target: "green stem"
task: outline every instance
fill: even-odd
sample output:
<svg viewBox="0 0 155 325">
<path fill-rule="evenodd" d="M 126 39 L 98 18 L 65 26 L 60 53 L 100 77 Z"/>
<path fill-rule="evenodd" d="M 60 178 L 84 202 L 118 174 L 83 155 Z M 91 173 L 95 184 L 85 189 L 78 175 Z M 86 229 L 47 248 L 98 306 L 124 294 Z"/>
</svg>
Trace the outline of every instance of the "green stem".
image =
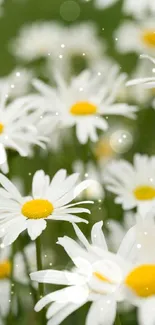
<svg viewBox="0 0 155 325">
<path fill-rule="evenodd" d="M 43 268 L 42 264 L 41 249 L 41 240 L 39 235 L 36 240 L 36 253 L 37 263 L 37 267 L 38 271 L 42 270 Z M 44 295 L 44 285 L 43 283 L 39 283 L 38 286 L 38 299 L 42 298 Z M 43 310 L 40 314 L 39 320 L 41 325 L 46 324 L 45 315 L 45 311 Z"/>
<path fill-rule="evenodd" d="M 32 285 L 30 279 L 30 275 L 31 271 L 29 267 L 29 265 L 26 254 L 25 253 L 23 248 L 22 253 L 25 265 L 26 271 L 27 276 L 29 280 L 29 285 L 30 291 L 32 295 L 32 297 L 34 304 L 35 305 L 37 301 L 36 291 Z"/>
<path fill-rule="evenodd" d="M 121 325 L 121 321 L 118 313 L 117 313 L 114 325 Z"/>
<path fill-rule="evenodd" d="M 40 236 L 38 236 L 36 240 L 36 251 L 37 263 L 37 267 L 38 271 L 42 270 L 43 268 L 42 264 L 41 249 L 41 243 Z M 44 285 L 43 283 L 39 283 L 39 299 L 43 297 L 44 295 Z"/>
</svg>

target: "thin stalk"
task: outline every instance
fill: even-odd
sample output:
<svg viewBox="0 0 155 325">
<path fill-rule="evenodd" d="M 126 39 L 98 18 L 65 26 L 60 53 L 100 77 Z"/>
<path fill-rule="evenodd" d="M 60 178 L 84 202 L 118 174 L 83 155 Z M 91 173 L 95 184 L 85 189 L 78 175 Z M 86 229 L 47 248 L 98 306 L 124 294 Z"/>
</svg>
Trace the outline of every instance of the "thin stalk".
<svg viewBox="0 0 155 325">
<path fill-rule="evenodd" d="M 37 267 L 38 271 L 42 270 L 43 268 L 42 264 L 41 249 L 41 240 L 39 235 L 36 240 L 36 251 Z M 43 283 L 39 283 L 38 286 L 38 299 L 42 298 L 44 295 L 44 285 Z M 39 321 L 40 319 L 41 325 L 42 325 L 46 323 L 45 318 L 45 311 L 43 310 L 40 314 Z"/>
<path fill-rule="evenodd" d="M 34 306 L 36 304 L 37 300 L 36 290 L 34 288 L 31 283 L 30 276 L 29 276 L 31 272 L 29 266 L 29 265 L 26 254 L 25 253 L 23 249 L 22 252 L 22 253 L 25 265 L 26 271 L 27 276 L 29 280 L 29 288 L 32 295 L 32 300 L 33 298 Z"/>
<path fill-rule="evenodd" d="M 43 270 L 42 262 L 41 251 L 41 243 L 40 236 L 38 236 L 36 240 L 36 249 L 37 265 L 37 269 L 38 271 Z M 43 297 L 44 295 L 44 285 L 43 283 L 39 283 L 39 299 Z"/>
<path fill-rule="evenodd" d="M 121 321 L 118 313 L 117 313 L 114 325 L 121 325 Z"/>
</svg>

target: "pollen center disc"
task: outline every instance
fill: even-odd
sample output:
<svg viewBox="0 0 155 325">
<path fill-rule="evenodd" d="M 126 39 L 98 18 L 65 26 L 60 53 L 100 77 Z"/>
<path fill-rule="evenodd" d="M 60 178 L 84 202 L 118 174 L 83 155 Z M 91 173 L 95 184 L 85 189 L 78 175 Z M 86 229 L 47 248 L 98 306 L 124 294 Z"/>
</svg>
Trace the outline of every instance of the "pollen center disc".
<svg viewBox="0 0 155 325">
<path fill-rule="evenodd" d="M 40 199 L 37 199 L 33 200 L 26 202 L 23 206 L 21 211 L 24 216 L 30 219 L 37 219 L 46 218 L 51 215 L 54 209 L 52 203 L 47 200 Z"/>
<path fill-rule="evenodd" d="M 77 102 L 77 103 L 73 105 L 70 109 L 70 113 L 74 115 L 92 115 L 97 113 L 97 107 L 91 103 L 87 102 Z"/>
</svg>

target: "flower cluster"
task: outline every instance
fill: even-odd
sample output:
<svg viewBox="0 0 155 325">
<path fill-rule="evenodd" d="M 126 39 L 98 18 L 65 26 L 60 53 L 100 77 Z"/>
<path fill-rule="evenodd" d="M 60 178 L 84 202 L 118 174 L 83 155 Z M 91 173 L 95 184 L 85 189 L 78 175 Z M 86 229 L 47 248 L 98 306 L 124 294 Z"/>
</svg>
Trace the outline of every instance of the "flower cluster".
<svg viewBox="0 0 155 325">
<path fill-rule="evenodd" d="M 89 309 L 86 316 L 86 325 L 118 325 L 131 324 L 129 316 L 133 316 L 139 325 L 155 325 L 155 256 L 154 252 L 155 240 L 155 167 L 154 130 L 155 84 L 155 5 L 154 0 L 81 0 L 77 2 L 68 0 L 60 5 L 60 15 L 64 21 L 71 11 L 70 24 L 63 24 L 46 18 L 39 20 L 27 19 L 5 44 L 10 56 L 18 63 L 9 74 L 0 77 L 0 325 L 11 325 L 30 322 L 36 325 L 59 325 L 73 313 L 89 302 Z M 82 21 L 74 23 L 74 7 L 79 8 Z M 0 1 L 3 8 L 2 25 L 9 6 L 6 2 Z M 93 10 L 95 18 L 90 21 L 85 18 L 85 9 L 87 14 Z M 111 17 L 111 12 L 118 13 L 124 17 L 122 23 L 117 22 L 117 14 Z M 24 311 L 27 315 L 26 322 L 21 316 Z M 101 14 L 105 20 L 105 27 L 100 20 Z M 44 12 L 45 0 L 40 9 Z M 27 6 L 26 1 L 20 7 Z M 81 318 L 75 325 L 81 324 Z M 20 5 L 14 1 L 15 7 Z"/>
</svg>

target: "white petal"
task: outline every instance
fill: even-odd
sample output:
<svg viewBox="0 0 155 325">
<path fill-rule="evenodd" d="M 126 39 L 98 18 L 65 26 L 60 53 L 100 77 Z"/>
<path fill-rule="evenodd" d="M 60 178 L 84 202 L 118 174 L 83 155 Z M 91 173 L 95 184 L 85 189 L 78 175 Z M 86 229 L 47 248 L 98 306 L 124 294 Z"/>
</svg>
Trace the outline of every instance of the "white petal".
<svg viewBox="0 0 155 325">
<path fill-rule="evenodd" d="M 22 198 L 19 192 L 15 186 L 14 186 L 12 182 L 8 181 L 10 180 L 2 174 L 0 174 L 0 182 L 3 187 L 11 194 L 12 194 L 13 198 L 20 202 L 22 201 Z"/>
<path fill-rule="evenodd" d="M 86 325 L 98 325 L 102 324 L 107 325 L 113 325 L 115 319 L 116 313 L 116 301 L 107 296 L 108 297 L 102 298 L 102 299 L 98 301 L 93 303 L 88 314 L 86 321 Z"/>
<path fill-rule="evenodd" d="M 40 236 L 43 231 L 44 229 L 45 231 L 46 225 L 46 221 L 43 219 L 37 219 L 33 220 L 33 219 L 30 220 L 31 219 L 27 220 L 27 227 L 28 233 L 31 239 L 31 240 L 35 240 L 38 236 Z"/>
<path fill-rule="evenodd" d="M 78 238 L 84 246 L 88 249 L 90 248 L 90 245 L 88 241 L 82 232 L 76 224 L 73 224 L 74 229 Z"/>
<path fill-rule="evenodd" d="M 136 241 L 136 226 L 132 226 L 134 227 L 130 228 L 123 239 L 121 244 L 118 250 L 118 254 L 124 258 L 128 258 L 130 257 L 131 259 L 134 258 L 134 253 L 136 253 L 135 247 Z"/>
<path fill-rule="evenodd" d="M 98 246 L 106 250 L 108 249 L 107 246 L 105 238 L 102 230 L 103 222 L 101 221 L 96 223 L 95 224 L 92 228 L 91 235 L 92 244 L 95 246 Z"/>
<path fill-rule="evenodd" d="M 83 304 L 70 304 L 68 305 L 60 311 L 52 318 L 48 321 L 47 325 L 59 325 L 64 320 L 72 313 L 76 310 L 80 308 Z"/>
<path fill-rule="evenodd" d="M 94 261 L 93 255 L 92 257 L 87 251 L 87 250 L 81 247 L 77 242 L 70 238 L 66 236 L 62 238 L 58 238 L 58 244 L 60 244 L 65 250 L 72 260 L 75 262 L 77 261 L 77 258 L 82 258 L 88 261 Z"/>
<path fill-rule="evenodd" d="M 66 306 L 68 305 L 68 303 L 64 303 L 60 304 L 59 302 L 54 302 L 56 303 L 52 303 L 50 307 L 48 309 L 46 315 L 47 319 L 49 319 L 59 312 L 61 310 Z"/>
<path fill-rule="evenodd" d="M 154 325 L 155 323 L 155 298 L 153 297 L 146 299 L 144 303 L 139 307 L 138 312 L 138 316 L 139 324 L 142 325 Z"/>
<path fill-rule="evenodd" d="M 76 273 L 74 273 L 66 271 L 48 270 L 44 270 L 46 271 L 40 271 L 34 272 L 30 274 L 31 280 L 36 281 L 42 283 L 49 283 L 63 285 L 72 285 L 79 284 L 81 281 L 81 276 Z"/>
<path fill-rule="evenodd" d="M 0 166 L 4 164 L 4 162 L 5 164 L 7 160 L 7 156 L 6 151 L 3 145 L 0 143 Z"/>
<path fill-rule="evenodd" d="M 62 303 L 70 302 L 79 303 L 85 302 L 88 296 L 88 289 L 81 286 L 73 286 L 71 287 L 70 287 L 53 292 L 49 294 L 44 297 L 36 304 L 35 309 L 37 312 L 44 308 L 45 306 L 51 302 L 56 301 Z"/>
<path fill-rule="evenodd" d="M 10 297 L 10 281 L 6 279 L 7 280 L 1 280 L 0 289 L 0 308 L 1 314 L 3 317 L 7 316 L 9 309 L 10 305 L 9 301 Z"/>
<path fill-rule="evenodd" d="M 61 216 L 57 215 L 59 216 L 53 214 L 52 216 L 47 218 L 48 221 L 48 219 L 52 220 L 65 221 L 67 221 L 73 223 L 79 223 L 81 222 L 88 223 L 88 221 L 79 217 L 77 217 L 73 215 L 69 214 L 65 214 Z"/>
<path fill-rule="evenodd" d="M 66 170 L 64 169 L 62 169 L 58 171 L 54 176 L 51 182 L 51 189 L 53 189 L 53 190 L 58 187 L 61 185 L 59 184 L 62 184 L 66 177 Z"/>
<path fill-rule="evenodd" d="M 82 182 L 78 185 L 76 187 L 74 190 L 74 198 L 75 198 L 79 195 L 81 195 L 79 194 L 90 186 L 92 186 L 94 181 L 92 180 L 86 180 Z"/>
<path fill-rule="evenodd" d="M 16 222 L 11 226 L 10 227 L 8 232 L 5 236 L 3 240 L 3 244 L 6 246 L 11 244 L 18 238 L 19 234 L 23 232 L 27 227 L 26 223 L 26 219 L 25 218 L 21 218 L 21 221 L 17 223 Z"/>
<path fill-rule="evenodd" d="M 33 197 L 36 198 L 43 198 L 46 192 L 46 186 L 49 185 L 49 177 L 45 175 L 44 171 L 42 170 L 37 171 L 34 175 L 32 185 L 32 189 Z"/>
</svg>

